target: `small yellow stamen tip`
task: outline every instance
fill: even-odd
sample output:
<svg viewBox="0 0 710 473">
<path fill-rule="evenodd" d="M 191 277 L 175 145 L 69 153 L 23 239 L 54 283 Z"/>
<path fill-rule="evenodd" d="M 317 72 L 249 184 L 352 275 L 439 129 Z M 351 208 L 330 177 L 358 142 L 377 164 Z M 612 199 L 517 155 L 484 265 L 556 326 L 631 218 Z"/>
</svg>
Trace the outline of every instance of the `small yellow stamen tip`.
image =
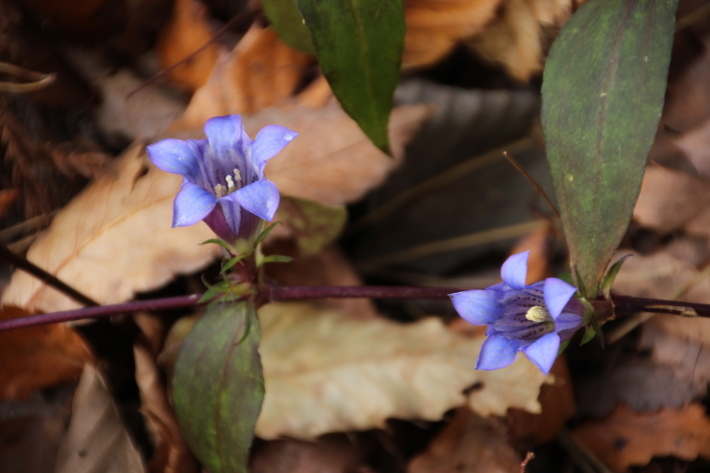
<svg viewBox="0 0 710 473">
<path fill-rule="evenodd" d="M 234 182 L 231 176 L 227 175 L 225 178 L 227 185 L 227 194 L 231 194 L 231 193 L 236 191 L 236 187 Z"/>
<path fill-rule="evenodd" d="M 532 306 L 527 312 L 525 316 L 528 320 L 539 323 L 553 320 L 549 312 L 546 307 L 540 306 Z"/>
<path fill-rule="evenodd" d="M 214 188 L 215 194 L 217 198 L 220 198 L 226 195 L 226 191 L 225 187 L 220 184 L 218 184 L 214 186 Z"/>
<path fill-rule="evenodd" d="M 235 181 L 238 182 L 242 180 L 242 178 L 241 174 L 239 170 L 235 168 L 233 171 Z"/>
</svg>

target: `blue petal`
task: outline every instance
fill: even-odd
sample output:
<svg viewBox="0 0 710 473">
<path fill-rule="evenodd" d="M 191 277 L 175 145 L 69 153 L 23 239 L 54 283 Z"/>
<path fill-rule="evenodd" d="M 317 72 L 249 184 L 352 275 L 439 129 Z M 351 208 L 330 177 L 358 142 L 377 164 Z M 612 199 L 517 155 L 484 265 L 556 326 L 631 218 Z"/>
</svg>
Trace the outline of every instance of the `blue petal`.
<svg viewBox="0 0 710 473">
<path fill-rule="evenodd" d="M 529 251 L 528 251 L 510 256 L 503 265 L 501 269 L 501 275 L 504 282 L 514 289 L 522 289 L 526 286 L 527 266 Z"/>
<path fill-rule="evenodd" d="M 182 175 L 194 182 L 197 181 L 200 174 L 199 159 L 196 148 L 186 141 L 175 139 L 165 139 L 146 147 L 150 159 L 156 167 L 166 172 Z"/>
<path fill-rule="evenodd" d="M 230 116 L 214 117 L 208 120 L 204 125 L 204 129 L 210 148 L 221 157 L 227 156 L 231 150 L 236 150 L 239 155 L 243 155 L 243 146 L 251 143 L 244 143 L 244 137 L 248 139 L 242 125 L 242 118 L 238 115 L 228 115 Z"/>
<path fill-rule="evenodd" d="M 272 220 L 279 204 L 280 198 L 278 188 L 271 181 L 265 180 L 261 180 L 248 185 L 225 197 L 225 199 L 233 198 L 237 202 L 245 209 L 263 219 L 268 221 Z"/>
<path fill-rule="evenodd" d="M 515 360 L 517 352 L 517 344 L 514 342 L 502 336 L 489 336 L 483 344 L 479 356 L 476 369 L 485 370 L 493 370 L 503 368 L 511 364 Z"/>
<path fill-rule="evenodd" d="M 260 130 L 252 144 L 252 159 L 261 172 L 264 166 L 267 161 L 277 154 L 290 142 L 299 134 L 285 127 L 277 125 L 268 125 Z"/>
<path fill-rule="evenodd" d="M 468 322 L 475 325 L 484 325 L 492 323 L 499 318 L 502 307 L 496 298 L 494 292 L 487 290 L 470 290 L 449 295 L 458 314 Z"/>
<path fill-rule="evenodd" d="M 562 312 L 556 320 L 555 330 L 557 333 L 578 328 L 582 325 L 583 321 L 583 317 L 578 314 L 566 312 Z"/>
<path fill-rule="evenodd" d="M 575 287 L 557 278 L 547 278 L 545 282 L 544 293 L 545 304 L 553 319 L 556 319 L 568 303 L 577 290 Z"/>
<path fill-rule="evenodd" d="M 556 333 L 549 333 L 540 338 L 536 341 L 523 349 L 526 355 L 544 374 L 548 374 L 554 363 L 557 357 L 561 341 L 559 335 Z"/>
<path fill-rule="evenodd" d="M 175 199 L 174 204 L 173 227 L 177 227 L 193 225 L 206 217 L 216 205 L 216 198 L 210 193 L 201 187 L 186 180 L 183 184 Z"/>
</svg>

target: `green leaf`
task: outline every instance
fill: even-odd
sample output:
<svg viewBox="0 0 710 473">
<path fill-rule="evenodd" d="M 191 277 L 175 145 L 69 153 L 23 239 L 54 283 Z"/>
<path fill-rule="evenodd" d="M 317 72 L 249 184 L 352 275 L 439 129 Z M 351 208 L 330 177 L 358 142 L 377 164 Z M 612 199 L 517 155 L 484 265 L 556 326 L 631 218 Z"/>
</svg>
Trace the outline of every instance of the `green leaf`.
<svg viewBox="0 0 710 473">
<path fill-rule="evenodd" d="M 228 262 L 223 265 L 221 269 L 220 274 L 224 274 L 225 273 L 235 265 L 246 257 L 248 255 L 237 255 L 229 260 Z"/>
<path fill-rule="evenodd" d="M 399 78 L 399 72 L 404 43 L 405 25 L 402 0 L 295 0 L 310 32 L 321 68 L 335 95 L 348 115 L 354 119 L 369 139 L 379 148 L 389 154 L 388 126 L 393 94 Z"/>
<path fill-rule="evenodd" d="M 190 448 L 210 473 L 246 473 L 249 450 L 253 437 L 254 428 L 264 398 L 264 385 L 262 367 L 258 351 L 260 336 L 259 324 L 252 301 L 229 303 L 212 303 L 186 338 L 178 355 L 172 382 L 173 404 L 183 434 Z"/>
<path fill-rule="evenodd" d="M 611 287 L 621 268 L 626 259 L 633 255 L 629 254 L 622 257 L 615 262 L 609 269 L 604 277 L 601 288 L 603 295 L 606 300 L 611 300 Z"/>
<path fill-rule="evenodd" d="M 639 192 L 647 156 L 652 145 L 662 111 L 673 36 L 677 0 L 592 0 L 581 7 L 565 25 L 550 52 L 544 72 L 542 121 L 546 139 L 548 159 L 569 247 L 572 267 L 576 266 L 589 298 L 596 298 L 602 276 L 627 227 Z"/>
<path fill-rule="evenodd" d="M 261 3 L 265 14 L 275 31 L 284 42 L 294 49 L 310 54 L 314 54 L 314 48 L 310 33 L 296 5 L 293 0 L 262 0 Z"/>
<path fill-rule="evenodd" d="M 580 343 L 580 347 L 586 344 L 592 340 L 595 336 L 597 332 L 594 328 L 590 326 L 586 330 Z"/>
<path fill-rule="evenodd" d="M 288 256 L 280 255 L 268 255 L 270 256 L 265 256 L 262 260 L 262 264 L 269 263 L 287 263 L 293 261 L 293 258 Z"/>
<path fill-rule="evenodd" d="M 210 244 L 216 244 L 220 246 L 226 250 L 231 253 L 234 253 L 234 247 L 232 246 L 220 239 L 209 239 L 199 244 L 201 245 Z"/>
<path fill-rule="evenodd" d="M 254 242 L 254 246 L 255 246 L 262 242 L 278 224 L 279 224 L 283 223 L 279 221 L 272 223 L 258 235 Z"/>
<path fill-rule="evenodd" d="M 275 218 L 277 218 L 285 223 L 293 233 L 301 256 L 308 256 L 316 254 L 339 236 L 347 220 L 347 209 L 343 206 L 330 206 L 307 200 L 290 197 L 282 199 Z"/>
</svg>

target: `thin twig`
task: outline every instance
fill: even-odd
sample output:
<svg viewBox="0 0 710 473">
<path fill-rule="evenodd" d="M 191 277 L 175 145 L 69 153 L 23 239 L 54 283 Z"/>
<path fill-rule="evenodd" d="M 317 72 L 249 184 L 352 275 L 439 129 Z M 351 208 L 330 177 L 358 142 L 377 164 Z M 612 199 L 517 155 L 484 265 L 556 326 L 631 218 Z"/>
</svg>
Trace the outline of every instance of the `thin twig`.
<svg viewBox="0 0 710 473">
<path fill-rule="evenodd" d="M 10 82 L 0 82 L 0 92 L 17 93 L 24 93 L 37 91 L 49 85 L 54 82 L 56 75 L 52 73 L 46 74 L 28 70 L 5 62 L 0 62 L 0 73 L 13 76 L 22 79 L 30 80 L 31 82 L 22 83 Z"/>
<path fill-rule="evenodd" d="M 54 288 L 80 303 L 89 306 L 99 306 L 97 302 L 68 285 L 49 273 L 30 262 L 26 259 L 17 255 L 11 251 L 4 245 L 0 245 L 0 258 L 10 264 L 36 277 L 46 284 Z"/>
<path fill-rule="evenodd" d="M 527 453 L 525 458 L 521 464 L 521 468 L 520 472 L 522 473 L 526 473 L 527 468 L 528 464 L 531 460 L 535 458 L 535 454 L 531 451 L 527 452 Z"/>
<path fill-rule="evenodd" d="M 544 199 L 548 206 L 560 222 L 562 220 L 558 210 L 544 189 L 525 169 L 508 151 L 503 151 L 502 153 L 506 158 L 516 169 L 519 172 L 532 184 L 538 194 Z"/>
</svg>

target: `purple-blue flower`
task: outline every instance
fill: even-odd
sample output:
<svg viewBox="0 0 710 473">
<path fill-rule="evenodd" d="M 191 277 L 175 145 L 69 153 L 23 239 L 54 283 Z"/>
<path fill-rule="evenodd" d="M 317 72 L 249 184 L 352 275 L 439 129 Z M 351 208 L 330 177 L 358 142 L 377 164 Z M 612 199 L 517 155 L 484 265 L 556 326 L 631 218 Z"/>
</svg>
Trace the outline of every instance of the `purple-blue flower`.
<svg viewBox="0 0 710 473">
<path fill-rule="evenodd" d="M 252 141 L 243 128 L 241 116 L 235 115 L 210 118 L 205 124 L 204 129 L 207 138 L 202 140 L 190 140 L 166 139 L 148 146 L 147 151 L 152 162 L 161 170 L 183 176 L 183 184 L 174 201 L 173 227 L 193 225 L 203 219 L 222 240 L 233 244 L 237 238 L 252 238 L 261 219 L 271 221 L 278 207 L 280 198 L 276 185 L 264 177 L 264 168 L 268 160 L 277 154 L 298 134 L 282 126 L 270 125 L 263 128 Z"/>
<path fill-rule="evenodd" d="M 549 372 L 557 356 L 561 342 L 570 338 L 583 322 L 583 305 L 578 299 L 573 298 L 576 288 L 558 278 L 551 278 L 526 286 L 528 251 L 510 256 L 503 265 L 501 271 L 503 282 L 481 290 L 472 290 L 451 294 L 452 303 L 460 316 L 470 323 L 476 325 L 487 325 L 487 338 L 481 349 L 476 368 L 483 370 L 499 369 L 510 365 L 515 359 L 518 351 L 522 351 L 545 375 Z"/>
</svg>

